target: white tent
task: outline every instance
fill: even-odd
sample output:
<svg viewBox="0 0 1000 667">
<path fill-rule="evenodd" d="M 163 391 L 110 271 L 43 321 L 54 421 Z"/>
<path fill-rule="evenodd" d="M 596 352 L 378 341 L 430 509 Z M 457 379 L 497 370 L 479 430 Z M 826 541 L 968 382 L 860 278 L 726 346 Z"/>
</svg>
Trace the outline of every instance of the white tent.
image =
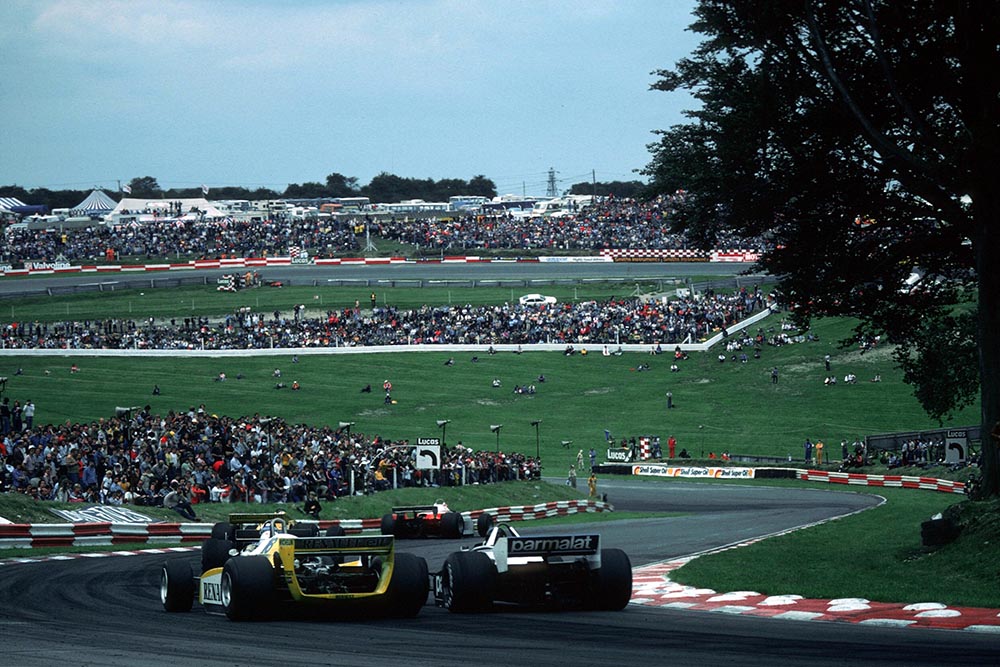
<svg viewBox="0 0 1000 667">
<path fill-rule="evenodd" d="M 194 210 L 200 212 L 203 219 L 225 218 L 225 214 L 205 198 L 171 199 L 148 199 L 127 197 L 122 199 L 111 212 L 111 216 L 129 214 L 135 215 L 150 214 L 158 214 L 160 220 L 171 220 L 183 217 Z"/>
<path fill-rule="evenodd" d="M 101 190 L 95 189 L 79 204 L 71 209 L 71 214 L 75 216 L 104 216 L 113 210 L 118 204 Z"/>
<path fill-rule="evenodd" d="M 24 202 L 16 198 L 8 197 L 0 197 L 0 211 L 10 211 L 12 208 L 25 206 Z"/>
</svg>

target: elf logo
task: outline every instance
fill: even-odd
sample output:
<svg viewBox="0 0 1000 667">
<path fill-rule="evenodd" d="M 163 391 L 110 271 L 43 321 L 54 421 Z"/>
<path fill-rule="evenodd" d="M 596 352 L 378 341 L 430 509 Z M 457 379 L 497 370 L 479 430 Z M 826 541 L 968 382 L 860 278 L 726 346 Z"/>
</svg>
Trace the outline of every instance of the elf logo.
<svg viewBox="0 0 1000 667">
<path fill-rule="evenodd" d="M 203 602 L 214 602 L 221 603 L 222 600 L 221 595 L 221 587 L 219 583 L 209 582 L 202 582 L 202 598 Z"/>
</svg>

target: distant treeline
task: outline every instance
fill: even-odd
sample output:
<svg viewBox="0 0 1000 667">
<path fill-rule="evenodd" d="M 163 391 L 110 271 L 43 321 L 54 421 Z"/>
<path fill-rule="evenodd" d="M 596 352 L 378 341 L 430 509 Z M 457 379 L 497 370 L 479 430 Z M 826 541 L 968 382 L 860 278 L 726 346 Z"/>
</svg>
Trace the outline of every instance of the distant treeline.
<svg viewBox="0 0 1000 667">
<path fill-rule="evenodd" d="M 264 187 L 253 189 L 237 186 L 210 186 L 208 198 L 218 200 L 313 199 L 366 196 L 373 202 L 387 203 L 413 199 L 420 199 L 430 202 L 448 201 L 451 196 L 472 195 L 492 198 L 497 195 L 496 184 L 484 175 L 478 175 L 469 180 L 447 178 L 442 180 L 407 178 L 383 172 L 376 176 L 366 185 L 359 184 L 358 179 L 337 173 L 328 174 L 324 182 L 291 183 L 281 192 Z M 28 204 L 47 205 L 50 209 L 74 207 L 85 199 L 91 190 L 52 190 L 45 188 L 26 189 L 16 185 L 0 186 L 0 197 L 14 197 Z M 144 176 L 131 179 L 127 184 L 130 194 L 108 191 L 115 200 L 125 196 L 172 200 L 205 196 L 202 187 L 162 189 L 155 177 Z M 567 193 L 572 194 L 642 198 L 647 195 L 648 185 L 638 181 L 603 183 L 582 182 L 573 185 Z"/>
</svg>

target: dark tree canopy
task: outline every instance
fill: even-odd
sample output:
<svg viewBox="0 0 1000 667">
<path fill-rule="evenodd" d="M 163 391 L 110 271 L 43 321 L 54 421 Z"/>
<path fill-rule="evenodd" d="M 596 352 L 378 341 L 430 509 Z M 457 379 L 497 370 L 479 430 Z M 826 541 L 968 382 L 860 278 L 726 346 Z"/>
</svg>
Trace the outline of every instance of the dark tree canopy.
<svg viewBox="0 0 1000 667">
<path fill-rule="evenodd" d="M 356 196 L 360 190 L 357 177 L 348 177 L 338 173 L 332 173 L 327 176 L 326 181 L 327 190 L 330 197 L 349 197 Z"/>
<path fill-rule="evenodd" d="M 361 193 L 376 202 L 395 202 L 411 199 L 422 199 L 426 201 L 448 201 L 450 196 L 473 195 L 491 197 L 496 196 L 496 188 L 492 181 L 481 175 L 474 177 L 470 182 L 459 179 L 444 179 L 440 180 L 407 178 L 383 172 L 373 178 L 368 185 L 361 188 Z"/>
<path fill-rule="evenodd" d="M 159 195 L 162 191 L 157 179 L 151 176 L 135 177 L 129 183 L 131 190 L 130 196 L 141 197 L 147 197 Z"/>
<path fill-rule="evenodd" d="M 860 336 L 885 335 L 895 346 L 896 358 L 927 412 L 940 420 L 979 397 L 982 405 L 984 489 L 997 494 L 1000 458 L 988 434 L 1000 415 L 1000 271 L 990 269 L 991 254 L 997 250 L 998 191 L 993 174 L 1000 152 L 1000 7 L 969 0 L 930 3 L 896 2 L 892 0 L 701 0 L 692 29 L 706 37 L 697 50 L 671 70 L 657 71 L 656 90 L 690 89 L 703 106 L 687 114 L 690 121 L 659 133 L 647 171 L 657 192 L 688 191 L 675 212 L 675 224 L 706 244 L 721 230 L 768 237 L 774 246 L 762 259 L 762 267 L 783 278 L 780 287 L 801 320 L 832 314 L 858 317 Z M 913 271 L 924 277 L 914 286 L 905 283 Z"/>
<path fill-rule="evenodd" d="M 610 196 L 637 199 L 645 197 L 648 193 L 649 185 L 637 180 L 627 182 L 619 181 L 590 183 L 584 182 L 573 184 L 568 193 L 572 195 L 594 195 L 603 197 Z"/>
</svg>

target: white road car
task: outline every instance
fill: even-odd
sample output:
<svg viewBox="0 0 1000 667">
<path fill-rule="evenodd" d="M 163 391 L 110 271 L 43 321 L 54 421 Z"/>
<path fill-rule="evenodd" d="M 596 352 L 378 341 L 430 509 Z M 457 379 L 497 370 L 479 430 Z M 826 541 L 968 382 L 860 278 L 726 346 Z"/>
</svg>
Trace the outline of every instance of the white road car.
<svg viewBox="0 0 1000 667">
<path fill-rule="evenodd" d="M 489 610 L 498 602 L 545 608 L 568 608 L 606 610 L 621 610 L 628 604 L 632 593 L 631 563 L 627 555 L 619 549 L 600 549 L 600 536 L 595 534 L 540 536 L 522 536 L 508 524 L 497 524 L 481 545 L 451 554 L 446 558 L 443 569 L 432 577 L 436 604 L 453 612 L 480 612 Z"/>
<path fill-rule="evenodd" d="M 520 305 L 525 306 L 550 305 L 557 303 L 557 299 L 552 296 L 547 296 L 535 293 L 536 294 L 527 294 L 520 297 L 519 300 Z"/>
</svg>

